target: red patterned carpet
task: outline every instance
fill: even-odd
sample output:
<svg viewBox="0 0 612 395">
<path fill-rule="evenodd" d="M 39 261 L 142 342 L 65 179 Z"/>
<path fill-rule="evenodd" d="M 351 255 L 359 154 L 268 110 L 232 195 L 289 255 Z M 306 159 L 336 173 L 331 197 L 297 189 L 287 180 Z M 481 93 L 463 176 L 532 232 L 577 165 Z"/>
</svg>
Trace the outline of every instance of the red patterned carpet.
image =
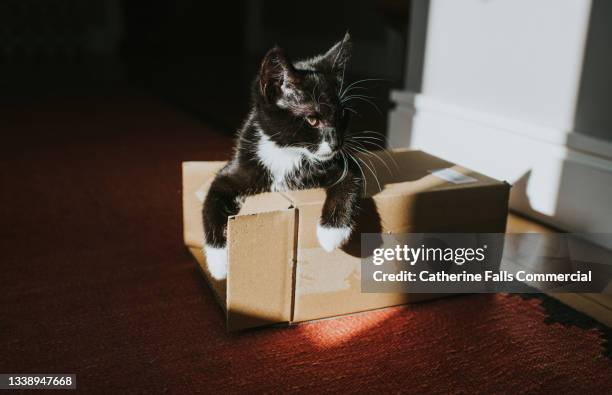
<svg viewBox="0 0 612 395">
<path fill-rule="evenodd" d="M 611 331 L 548 298 L 526 298 L 516 295 L 475 295 L 445 299 L 408 308 L 395 308 L 286 328 L 262 329 L 239 334 L 225 334 L 222 314 L 188 253 L 182 246 L 180 214 L 180 161 L 185 160 L 219 160 L 227 157 L 231 144 L 229 139 L 167 105 L 144 97 L 76 98 L 25 105 L 0 105 L 0 129 L 3 137 L 0 173 L 0 240 L 2 283 L 0 298 L 0 373 L 77 373 L 78 388 L 84 393 L 203 392 L 315 392 L 500 393 L 612 393 Z"/>
</svg>

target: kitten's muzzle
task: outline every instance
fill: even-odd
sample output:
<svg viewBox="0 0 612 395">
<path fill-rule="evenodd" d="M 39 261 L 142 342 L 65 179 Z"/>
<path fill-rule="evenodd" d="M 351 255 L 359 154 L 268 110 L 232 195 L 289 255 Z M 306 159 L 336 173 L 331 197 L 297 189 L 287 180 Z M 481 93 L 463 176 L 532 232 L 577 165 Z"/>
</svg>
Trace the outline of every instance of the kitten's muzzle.
<svg viewBox="0 0 612 395">
<path fill-rule="evenodd" d="M 317 155 L 318 159 L 323 160 L 328 160 L 332 158 L 336 155 L 337 151 L 332 151 L 331 153 L 327 154 L 319 154 Z"/>
<path fill-rule="evenodd" d="M 337 146 L 337 144 L 334 144 L 334 146 L 327 141 L 324 141 L 319 144 L 317 151 L 314 153 L 317 158 L 324 161 L 330 159 L 336 155 L 338 151 Z"/>
<path fill-rule="evenodd" d="M 342 141 L 337 134 L 335 128 L 328 127 L 323 130 L 323 134 L 322 139 L 315 154 L 317 158 L 324 161 L 333 158 L 340 150 L 342 145 Z"/>
<path fill-rule="evenodd" d="M 325 129 L 324 132 L 323 136 L 322 143 L 327 143 L 332 151 L 336 151 L 340 149 L 342 142 L 338 134 L 337 129 L 331 127 Z"/>
</svg>

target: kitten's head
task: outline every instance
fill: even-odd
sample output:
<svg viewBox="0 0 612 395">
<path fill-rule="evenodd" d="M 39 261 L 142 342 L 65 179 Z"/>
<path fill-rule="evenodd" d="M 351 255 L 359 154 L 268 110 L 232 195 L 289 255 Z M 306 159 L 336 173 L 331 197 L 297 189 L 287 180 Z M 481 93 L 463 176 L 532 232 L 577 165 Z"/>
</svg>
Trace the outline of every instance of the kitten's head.
<svg viewBox="0 0 612 395">
<path fill-rule="evenodd" d="M 291 146 L 307 150 L 308 155 L 320 161 L 325 161 L 333 158 L 343 144 L 344 136 L 348 123 L 349 112 L 343 108 L 340 99 L 346 65 L 350 57 L 351 45 L 349 33 L 324 54 L 306 60 L 292 62 L 281 48 L 276 47 L 268 51 L 262 62 L 259 75 L 255 85 L 254 99 L 258 110 L 258 119 L 264 132 L 279 146 Z"/>
</svg>

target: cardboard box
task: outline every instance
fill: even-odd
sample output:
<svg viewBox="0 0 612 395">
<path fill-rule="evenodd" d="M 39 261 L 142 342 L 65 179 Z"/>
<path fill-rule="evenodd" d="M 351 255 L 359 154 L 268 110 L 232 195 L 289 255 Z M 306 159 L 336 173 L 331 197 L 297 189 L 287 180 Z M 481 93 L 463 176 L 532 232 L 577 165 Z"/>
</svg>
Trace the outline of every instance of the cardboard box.
<svg viewBox="0 0 612 395">
<path fill-rule="evenodd" d="M 229 264 L 227 281 L 216 281 L 208 274 L 202 250 L 203 234 L 201 207 L 209 185 L 224 162 L 183 162 L 183 218 L 185 243 L 197 261 L 227 316 L 227 330 L 237 330 L 271 324 L 301 322 L 430 299 L 441 295 L 423 294 L 361 293 L 360 273 L 361 269 L 359 233 L 460 232 L 505 232 L 507 214 L 509 185 L 420 151 L 377 152 L 382 160 L 366 156 L 362 157 L 378 176 L 378 184 L 371 174 L 366 174 L 367 191 L 362 199 L 362 210 L 355 235 L 345 248 L 328 253 L 318 246 L 316 228 L 325 198 L 325 191 L 321 189 L 261 194 L 247 198 L 239 214 L 228 219 L 228 250 Z M 431 173 L 441 169 L 447 169 L 440 173 Z"/>
</svg>

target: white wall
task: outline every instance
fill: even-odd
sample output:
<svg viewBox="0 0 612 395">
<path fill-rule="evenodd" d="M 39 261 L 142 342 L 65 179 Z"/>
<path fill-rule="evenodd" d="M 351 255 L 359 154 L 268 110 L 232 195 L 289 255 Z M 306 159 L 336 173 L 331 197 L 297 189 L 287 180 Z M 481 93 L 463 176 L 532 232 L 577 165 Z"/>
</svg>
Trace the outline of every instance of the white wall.
<svg viewBox="0 0 612 395">
<path fill-rule="evenodd" d="M 389 142 L 391 146 L 409 146 L 422 149 L 512 183 L 511 208 L 568 230 L 587 232 L 612 232 L 612 206 L 603 196 L 612 192 L 612 148 L 584 134 L 574 132 L 577 110 L 585 106 L 577 101 L 583 94 L 585 77 L 583 70 L 588 33 L 589 41 L 612 29 L 589 29 L 591 2 L 586 0 L 434 0 L 428 2 L 416 0 L 413 12 L 406 90 L 392 94 L 397 107 L 390 115 Z M 595 87 L 609 77 L 601 67 L 587 67 L 590 84 Z M 588 117 L 591 129 L 593 122 L 607 130 L 612 126 L 598 121 L 596 117 Z M 607 96 L 590 94 L 589 101 Z M 420 26 L 423 16 L 427 21 L 427 29 Z M 593 51 L 601 51 L 609 46 L 598 45 Z M 422 62 L 422 73 L 417 69 Z"/>
<path fill-rule="evenodd" d="M 564 0 L 431 0 L 430 5 L 423 82 L 423 92 L 442 100 L 461 104 L 467 107 L 550 127 L 571 129 L 589 15 L 590 5 L 588 1 Z"/>
</svg>

